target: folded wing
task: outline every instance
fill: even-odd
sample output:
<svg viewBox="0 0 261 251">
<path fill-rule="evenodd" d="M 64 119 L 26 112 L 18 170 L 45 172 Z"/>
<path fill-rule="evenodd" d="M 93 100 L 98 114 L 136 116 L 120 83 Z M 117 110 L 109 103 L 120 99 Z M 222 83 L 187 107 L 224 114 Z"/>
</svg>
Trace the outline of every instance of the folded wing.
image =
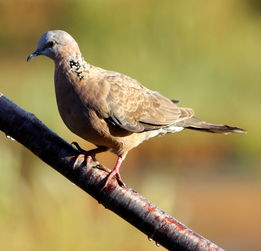
<svg viewBox="0 0 261 251">
<path fill-rule="evenodd" d="M 108 107 L 108 114 L 107 121 L 126 130 L 133 132 L 139 132 L 158 129 L 159 128 L 168 126 L 189 118 L 193 116 L 193 111 L 189 108 L 181 108 L 177 107 L 176 103 L 157 92 L 152 91 L 144 87 L 135 80 L 123 75 L 118 75 L 106 78 L 103 80 L 110 83 L 110 90 L 107 95 L 106 100 Z"/>
</svg>

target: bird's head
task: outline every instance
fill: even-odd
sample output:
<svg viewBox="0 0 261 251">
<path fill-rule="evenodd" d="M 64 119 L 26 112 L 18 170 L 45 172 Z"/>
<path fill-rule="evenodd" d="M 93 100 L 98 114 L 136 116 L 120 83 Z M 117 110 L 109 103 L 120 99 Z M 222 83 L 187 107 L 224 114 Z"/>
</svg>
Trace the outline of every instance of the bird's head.
<svg viewBox="0 0 261 251">
<path fill-rule="evenodd" d="M 37 46 L 36 50 L 27 57 L 27 61 L 29 61 L 33 58 L 39 55 L 44 55 L 54 60 L 54 61 L 58 60 L 67 55 L 77 53 L 81 54 L 78 46 L 75 40 L 67 32 L 60 30 L 52 30 L 54 31 L 49 31 L 43 34 L 40 39 Z"/>
</svg>

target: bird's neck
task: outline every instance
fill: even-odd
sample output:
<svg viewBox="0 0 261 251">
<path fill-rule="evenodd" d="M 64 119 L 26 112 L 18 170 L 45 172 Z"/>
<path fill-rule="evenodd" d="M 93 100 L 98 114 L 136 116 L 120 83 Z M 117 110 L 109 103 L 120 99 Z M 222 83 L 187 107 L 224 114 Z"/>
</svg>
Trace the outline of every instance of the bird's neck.
<svg viewBox="0 0 261 251">
<path fill-rule="evenodd" d="M 62 116 L 66 116 L 66 111 L 70 110 L 71 104 L 75 102 L 77 94 L 80 89 L 80 87 L 84 82 L 84 80 L 89 76 L 84 72 L 88 70 L 88 64 L 84 60 L 80 54 L 70 54 L 69 56 L 65 56 L 59 60 L 57 58 L 55 61 L 55 75 L 54 77 L 56 97 L 59 110 Z"/>
<path fill-rule="evenodd" d="M 71 54 L 58 59 L 55 61 L 56 75 L 59 71 L 59 74 L 66 75 L 72 75 L 73 78 L 80 80 L 85 79 L 88 74 L 90 66 L 84 59 L 79 52 L 75 54 Z"/>
</svg>

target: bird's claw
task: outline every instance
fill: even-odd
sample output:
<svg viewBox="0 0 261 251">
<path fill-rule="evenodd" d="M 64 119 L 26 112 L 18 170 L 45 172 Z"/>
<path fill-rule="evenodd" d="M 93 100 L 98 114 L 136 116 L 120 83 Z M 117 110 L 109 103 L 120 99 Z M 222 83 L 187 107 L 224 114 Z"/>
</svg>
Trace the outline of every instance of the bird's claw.
<svg viewBox="0 0 261 251">
<path fill-rule="evenodd" d="M 102 189 L 102 190 L 110 183 L 113 178 L 117 178 L 116 179 L 118 183 L 121 187 L 126 187 L 125 183 L 123 182 L 121 177 L 119 173 L 120 172 L 115 171 L 117 170 L 112 170 L 107 176 L 105 179 L 106 179 L 105 183 Z"/>
<path fill-rule="evenodd" d="M 112 170 L 103 165 L 98 163 L 96 167 L 97 168 L 106 172 L 108 173 L 112 172 L 110 171 Z"/>
<path fill-rule="evenodd" d="M 88 152 L 86 150 L 82 149 L 78 143 L 74 141 L 74 142 L 71 143 L 71 145 L 75 147 L 79 152 L 83 153 Z"/>
<path fill-rule="evenodd" d="M 87 167 L 90 163 L 92 159 L 93 160 L 96 161 L 95 154 L 93 152 L 89 151 L 87 151 L 81 148 L 77 142 L 72 142 L 71 145 L 73 145 L 80 153 L 77 157 L 73 165 L 73 168 L 75 168 L 80 165 L 85 161 L 86 161 L 86 165 Z"/>
<path fill-rule="evenodd" d="M 80 158 L 81 159 L 83 155 L 86 161 L 86 165 L 90 164 L 91 160 L 98 162 L 97 161 L 97 160 L 95 156 L 97 151 L 97 149 L 95 149 L 87 151 L 80 147 L 80 145 L 76 142 L 72 142 L 71 145 L 73 145 L 80 153 L 76 159 L 77 160 L 74 162 L 78 162 L 75 164 L 81 164 L 83 161 L 80 163 L 78 163 Z M 98 164 L 99 166 L 99 163 Z"/>
<path fill-rule="evenodd" d="M 113 178 L 117 178 L 116 179 L 118 183 L 121 187 L 126 187 L 125 183 L 123 182 L 119 172 L 119 168 L 122 161 L 121 158 L 117 160 L 117 161 L 116 165 L 113 170 L 110 169 L 103 165 L 98 163 L 95 157 L 96 153 L 103 152 L 99 150 L 100 148 L 95 149 L 88 151 L 85 150 L 81 148 L 77 142 L 72 142 L 71 145 L 73 145 L 80 153 L 77 157 L 73 166 L 74 168 L 86 161 L 86 166 L 88 166 L 92 160 L 97 162 L 96 168 L 103 170 L 108 173 L 107 177 L 105 178 L 106 180 L 102 190 L 110 183 Z"/>
<path fill-rule="evenodd" d="M 85 156 L 85 155 L 81 153 L 82 154 L 80 154 L 77 156 L 75 162 L 74 160 L 73 168 L 75 168 L 79 166 L 84 162 Z"/>
</svg>

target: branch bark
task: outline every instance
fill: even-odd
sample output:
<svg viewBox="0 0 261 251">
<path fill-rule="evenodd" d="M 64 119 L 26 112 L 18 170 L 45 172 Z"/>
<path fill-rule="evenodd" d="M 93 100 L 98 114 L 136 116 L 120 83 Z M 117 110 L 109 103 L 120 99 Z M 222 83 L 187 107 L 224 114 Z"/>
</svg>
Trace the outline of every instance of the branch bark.
<svg viewBox="0 0 261 251">
<path fill-rule="evenodd" d="M 0 96 L 0 128 L 5 134 L 10 136 L 29 149 L 41 159 L 72 182 L 89 194 L 105 207 L 117 214 L 148 236 L 148 238 L 170 250 L 223 250 L 223 249 L 196 233 L 157 207 L 145 198 L 129 187 L 123 188 L 118 185 L 117 181 L 112 182 L 103 189 L 104 180 L 107 175 L 105 171 L 96 167 L 97 163 L 92 161 L 87 167 L 83 164 L 77 167 L 73 167 L 74 162 L 79 153 L 76 149 L 62 139 L 48 128 L 32 114 L 27 112 L 13 103 L 1 93 Z"/>
</svg>

